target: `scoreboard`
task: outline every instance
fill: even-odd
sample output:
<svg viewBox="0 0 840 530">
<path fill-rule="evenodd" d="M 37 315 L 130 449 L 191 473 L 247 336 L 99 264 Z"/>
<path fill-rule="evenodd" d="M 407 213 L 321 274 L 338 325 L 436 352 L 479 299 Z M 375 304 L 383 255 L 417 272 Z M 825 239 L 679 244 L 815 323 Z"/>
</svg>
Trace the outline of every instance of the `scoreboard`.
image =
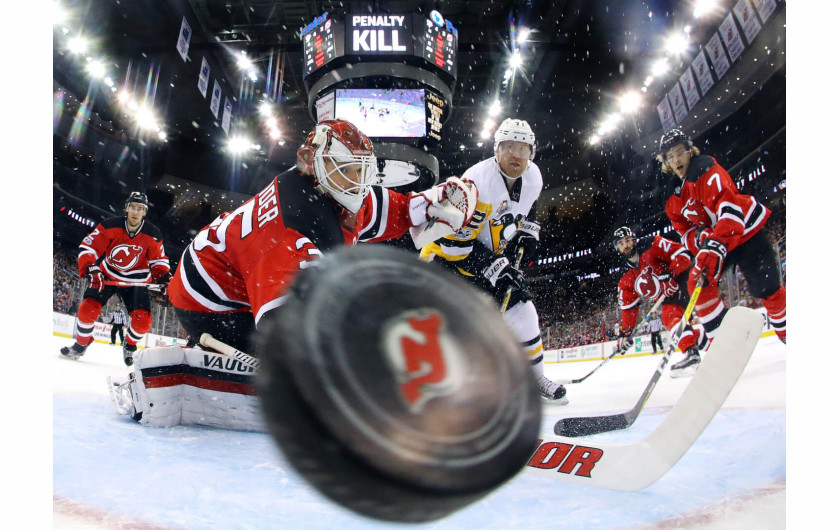
<svg viewBox="0 0 840 530">
<path fill-rule="evenodd" d="M 348 14 L 343 21 L 336 18 L 329 18 L 325 12 L 301 30 L 305 58 L 304 77 L 309 76 L 335 59 L 345 56 L 374 57 L 389 60 L 401 60 L 407 57 L 416 57 L 434 72 L 442 73 L 454 83 L 457 71 L 458 30 L 437 11 L 432 11 L 428 17 L 420 14 Z"/>
<path fill-rule="evenodd" d="M 337 50 L 336 25 L 332 19 L 325 18 L 325 20 L 303 36 L 304 50 L 304 77 L 333 60 L 340 55 Z"/>
</svg>

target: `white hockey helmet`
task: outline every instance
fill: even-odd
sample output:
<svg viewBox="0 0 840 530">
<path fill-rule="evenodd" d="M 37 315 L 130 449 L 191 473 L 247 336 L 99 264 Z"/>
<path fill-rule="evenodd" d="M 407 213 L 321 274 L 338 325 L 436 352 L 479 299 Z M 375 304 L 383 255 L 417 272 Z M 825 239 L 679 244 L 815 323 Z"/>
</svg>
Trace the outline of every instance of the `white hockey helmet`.
<svg viewBox="0 0 840 530">
<path fill-rule="evenodd" d="M 314 174 L 317 186 L 327 193 L 340 205 L 352 213 L 357 213 L 376 178 L 376 159 L 373 153 L 373 145 L 369 138 L 351 123 L 343 120 L 327 120 L 318 124 L 308 136 L 304 144 L 298 151 L 299 166 L 304 173 Z M 345 171 L 355 165 L 361 165 L 360 171 Z M 331 163 L 328 170 L 327 162 Z"/>
<path fill-rule="evenodd" d="M 494 135 L 494 152 L 498 151 L 499 144 L 504 141 L 513 141 L 522 142 L 528 144 L 531 149 L 530 160 L 533 160 L 535 154 L 536 144 L 535 135 L 530 126 L 525 120 L 510 118 L 506 118 L 500 125 Z"/>
</svg>

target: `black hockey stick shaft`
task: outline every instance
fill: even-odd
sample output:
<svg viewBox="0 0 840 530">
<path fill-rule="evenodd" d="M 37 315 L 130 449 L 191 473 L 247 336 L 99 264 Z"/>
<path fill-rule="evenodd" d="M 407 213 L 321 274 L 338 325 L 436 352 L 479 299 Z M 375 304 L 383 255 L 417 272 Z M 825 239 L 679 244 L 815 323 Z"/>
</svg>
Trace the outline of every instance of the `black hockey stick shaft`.
<svg viewBox="0 0 840 530">
<path fill-rule="evenodd" d="M 562 384 L 576 384 L 582 382 L 592 375 L 611 359 L 623 351 L 619 346 L 616 350 L 600 363 L 591 371 L 585 375 L 579 378 L 566 381 L 557 381 Z M 656 302 L 646 314 L 644 320 L 656 310 L 662 303 L 667 296 L 664 294 L 659 297 Z M 630 335 L 631 336 L 635 333 L 640 323 L 637 323 Z"/>
<path fill-rule="evenodd" d="M 500 309 L 501 313 L 505 313 L 512 295 L 513 287 L 510 287 L 507 291 L 504 299 Z M 518 269 L 520 265 L 524 252 L 524 247 L 520 246 L 517 251 L 517 255 L 514 267 Z"/>
<path fill-rule="evenodd" d="M 675 348 L 672 336 L 671 345 L 661 361 L 642 394 L 633 408 L 626 412 L 611 415 L 583 417 L 574 417 L 561 419 L 555 424 L 554 431 L 556 435 L 571 437 L 587 436 L 626 428 L 633 424 L 648 400 L 659 380 Z M 702 285 L 697 285 L 688 304 L 676 334 L 677 339 L 681 336 L 693 310 L 702 289 Z"/>
</svg>

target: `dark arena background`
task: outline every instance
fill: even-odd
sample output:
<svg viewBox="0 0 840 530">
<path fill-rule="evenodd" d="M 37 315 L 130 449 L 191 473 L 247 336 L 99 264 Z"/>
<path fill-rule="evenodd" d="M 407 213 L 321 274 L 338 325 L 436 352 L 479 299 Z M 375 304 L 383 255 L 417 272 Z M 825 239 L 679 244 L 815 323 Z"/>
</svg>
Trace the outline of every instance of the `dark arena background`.
<svg viewBox="0 0 840 530">
<path fill-rule="evenodd" d="M 49 6 L 52 18 L 52 149 L 53 335 L 49 356 L 71 340 L 73 320 L 88 281 L 77 276 L 78 243 L 103 219 L 120 215 L 129 192 L 144 191 L 150 202 L 147 218 L 161 229 L 173 272 L 187 244 L 221 213 L 234 210 L 295 162 L 297 149 L 318 120 L 338 118 L 353 122 L 374 141 L 379 183 L 401 192 L 421 191 L 493 155 L 493 133 L 505 117 L 526 119 L 536 135 L 535 159 L 545 181 L 536 209 L 542 229 L 537 255 L 520 266 L 539 313 L 548 376 L 568 380 L 586 373 L 612 351 L 621 314 L 615 294 L 622 263 L 611 242 L 616 227 L 629 225 L 643 243 L 658 235 L 679 242 L 664 211 L 673 186 L 655 158 L 663 131 L 679 128 L 726 169 L 741 192 L 753 196 L 773 212 L 766 225 L 784 284 L 787 260 L 786 2 L 781 0 L 655 1 L 562 0 L 458 1 L 63 0 Z M 53 511 L 55 528 L 376 528 L 384 526 L 336 507 L 300 479 L 264 434 L 184 427 L 156 430 L 122 420 L 108 401 L 104 375 L 127 373 L 117 348 L 107 344 L 108 315 L 120 305 L 116 296 L 102 309 L 91 354 L 74 364 L 58 360 L 53 388 Z M 427 527 L 548 528 L 785 528 L 786 347 L 767 331 L 735 392 L 692 451 L 660 482 L 635 494 L 573 487 L 521 475 L 486 499 Z M 583 384 L 568 386 L 569 407 L 545 406 L 545 432 L 561 417 L 611 413 L 629 409 L 657 364 L 645 325 L 637 329 L 635 353 L 615 360 Z M 652 431 L 688 382 L 664 377 L 636 426 L 604 440 L 640 439 Z M 142 348 L 183 343 L 186 335 L 167 300 L 152 301 L 152 327 Z M 719 291 L 726 306 L 759 308 L 738 268 L 724 271 Z M 744 463 L 713 448 L 732 445 Z M 414 250 L 409 237 L 388 244 Z M 149 466 L 124 464 L 136 458 Z"/>
</svg>

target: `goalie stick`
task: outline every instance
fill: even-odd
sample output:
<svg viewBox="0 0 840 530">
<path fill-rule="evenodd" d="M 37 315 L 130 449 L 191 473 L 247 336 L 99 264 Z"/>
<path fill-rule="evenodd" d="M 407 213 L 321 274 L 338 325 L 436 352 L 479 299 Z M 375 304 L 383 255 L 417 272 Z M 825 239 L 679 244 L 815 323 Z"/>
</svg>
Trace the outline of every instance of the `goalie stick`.
<svg viewBox="0 0 840 530">
<path fill-rule="evenodd" d="M 617 347 L 616 350 L 600 363 L 591 371 L 582 377 L 576 379 L 566 380 L 557 380 L 556 382 L 560 384 L 576 384 L 585 380 L 601 368 L 605 364 L 615 356 L 624 351 L 621 347 Z M 648 316 L 652 315 L 655 310 L 661 305 L 666 297 L 664 293 L 650 309 L 645 316 L 644 320 L 646 320 Z M 640 324 L 638 322 L 629 335 L 632 336 Z"/>
<path fill-rule="evenodd" d="M 228 356 L 234 358 L 255 369 L 259 368 L 260 364 L 258 359 L 227 344 L 218 340 L 208 333 L 202 333 L 199 342 L 202 345 L 213 349 L 218 352 Z"/>
<path fill-rule="evenodd" d="M 745 368 L 761 335 L 763 327 L 763 318 L 760 312 L 742 307 L 736 307 L 729 310 L 723 320 L 715 340 L 688 386 L 662 422 L 652 433 L 640 441 L 627 444 L 608 444 L 595 441 L 553 436 L 544 436 L 526 466 L 526 472 L 560 481 L 624 491 L 636 491 L 651 485 L 671 469 L 697 440 L 723 404 Z"/>
<path fill-rule="evenodd" d="M 642 394 L 632 409 L 625 412 L 611 415 L 601 416 L 573 417 L 561 419 L 554 425 L 554 431 L 557 435 L 573 437 L 584 436 L 627 428 L 634 423 L 652 393 L 668 363 L 675 349 L 675 342 L 672 338 L 670 347 L 660 362 Z M 681 336 L 685 326 L 690 317 L 701 291 L 702 287 L 698 285 L 693 292 L 676 334 L 677 339 Z"/>
</svg>

